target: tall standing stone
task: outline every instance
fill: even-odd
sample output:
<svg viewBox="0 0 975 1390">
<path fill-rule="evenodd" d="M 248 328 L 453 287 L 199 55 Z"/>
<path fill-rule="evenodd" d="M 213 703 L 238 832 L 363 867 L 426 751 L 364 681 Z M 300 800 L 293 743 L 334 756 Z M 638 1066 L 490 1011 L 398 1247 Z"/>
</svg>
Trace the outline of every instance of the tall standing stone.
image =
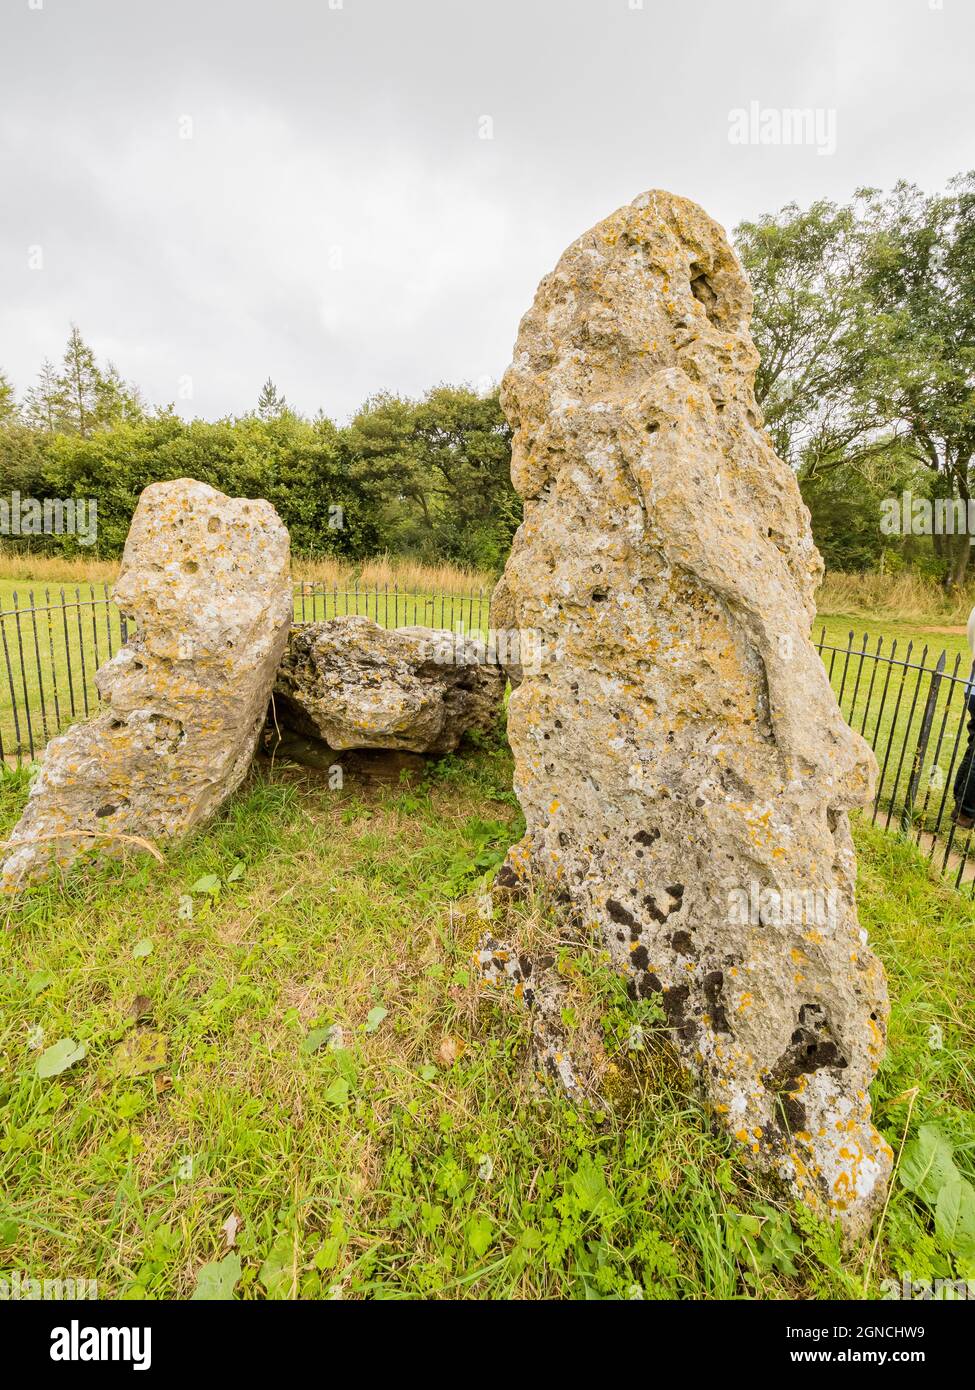
<svg viewBox="0 0 975 1390">
<path fill-rule="evenodd" d="M 883 1054 L 887 1003 L 884 974 L 856 920 L 855 860 L 846 812 L 870 800 L 876 769 L 870 749 L 844 722 L 809 634 L 822 567 L 794 476 L 771 448 L 752 389 L 758 356 L 749 334 L 752 293 L 720 227 L 692 202 L 653 190 L 576 240 L 539 287 L 502 385 L 502 403 L 514 432 L 512 476 L 526 511 L 494 603 L 492 626 L 533 630 L 543 659 L 510 696 L 509 731 L 527 832 L 502 869 L 503 879 L 538 874 L 601 937 L 638 996 L 659 995 L 681 1057 L 700 1077 L 711 1105 L 751 1161 L 784 1179 L 802 1199 L 857 1232 L 882 1199 L 893 1155 L 871 1123 L 868 1088 Z"/>
<path fill-rule="evenodd" d="M 264 720 L 275 675 L 288 639 L 292 616 L 288 533 L 268 501 L 232 499 L 202 483 L 186 479 L 149 485 L 142 493 L 131 524 L 114 598 L 136 630 L 119 652 L 96 673 L 96 684 L 105 707 L 97 716 L 51 741 L 0 874 L 0 885 L 8 891 L 70 863 L 87 848 L 116 854 L 135 836 L 153 841 L 181 836 L 212 814 L 245 777 Z"/>
</svg>

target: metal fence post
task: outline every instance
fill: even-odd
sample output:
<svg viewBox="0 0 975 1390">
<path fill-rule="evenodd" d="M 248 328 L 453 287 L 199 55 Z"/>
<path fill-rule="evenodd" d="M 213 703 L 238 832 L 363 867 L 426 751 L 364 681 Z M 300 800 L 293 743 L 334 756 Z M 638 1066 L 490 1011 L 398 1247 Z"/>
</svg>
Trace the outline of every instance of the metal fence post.
<svg viewBox="0 0 975 1390">
<path fill-rule="evenodd" d="M 910 829 L 913 810 L 921 778 L 924 760 L 930 736 L 940 685 L 946 662 L 946 652 L 943 650 L 932 674 L 917 743 L 912 762 L 910 775 L 901 818 L 901 829 L 906 835 Z"/>
</svg>

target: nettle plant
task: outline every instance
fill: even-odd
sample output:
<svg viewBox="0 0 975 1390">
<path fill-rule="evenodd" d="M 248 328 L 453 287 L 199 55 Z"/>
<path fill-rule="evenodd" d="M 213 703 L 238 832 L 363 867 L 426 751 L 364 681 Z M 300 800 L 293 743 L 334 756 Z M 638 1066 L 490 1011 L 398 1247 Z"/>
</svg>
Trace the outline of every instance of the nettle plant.
<svg viewBox="0 0 975 1390">
<path fill-rule="evenodd" d="M 956 1149 L 944 1133 L 934 1124 L 923 1124 L 917 1135 L 906 1147 L 899 1168 L 899 1179 L 902 1186 L 915 1197 L 928 1217 L 933 1217 L 934 1237 L 939 1248 L 951 1258 L 960 1278 L 975 1279 L 975 1187 L 960 1170 L 955 1160 Z"/>
</svg>

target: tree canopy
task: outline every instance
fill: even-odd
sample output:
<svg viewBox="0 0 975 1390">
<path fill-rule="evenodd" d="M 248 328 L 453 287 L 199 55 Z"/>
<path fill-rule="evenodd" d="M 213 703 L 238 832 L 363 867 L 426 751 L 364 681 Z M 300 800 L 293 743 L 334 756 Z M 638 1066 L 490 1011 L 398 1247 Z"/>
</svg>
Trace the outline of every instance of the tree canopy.
<svg viewBox="0 0 975 1390">
<path fill-rule="evenodd" d="M 26 496 L 92 496 L 98 500 L 98 555 L 119 553 L 140 491 L 151 482 L 190 475 L 232 494 L 267 496 L 289 527 L 295 551 L 361 560 L 385 550 L 485 569 L 501 567 L 520 518 L 520 502 L 510 484 L 510 439 L 495 391 L 483 395 L 466 386 L 439 385 L 419 401 L 385 395 L 366 402 L 348 426 L 339 427 L 320 413 L 311 421 L 292 410 L 271 377 L 262 386 L 253 412 L 212 422 L 180 419 L 172 406 L 147 410 L 137 389 L 125 383 L 112 365 L 102 366 L 76 326 L 72 326 L 60 369 L 47 360 L 19 408 L 7 378 L 0 373 L 0 479 Z M 69 535 L 50 539 L 65 550 L 75 544 Z"/>
<path fill-rule="evenodd" d="M 972 461 L 975 454 L 975 173 L 955 177 L 943 193 L 929 195 L 903 181 L 887 194 L 863 188 L 846 207 L 822 200 L 803 210 L 794 204 L 736 229 L 736 244 L 755 291 L 754 337 L 762 359 L 755 386 L 776 448 L 796 469 L 813 514 L 816 539 L 830 564 L 875 563 L 886 542 L 877 524 L 882 495 L 909 489 L 924 497 L 957 500 L 965 509 L 972 494 Z M 970 559 L 968 534 L 931 534 L 930 562 L 949 586 L 962 583 Z M 895 553 L 918 558 L 910 538 L 903 538 Z"/>
</svg>

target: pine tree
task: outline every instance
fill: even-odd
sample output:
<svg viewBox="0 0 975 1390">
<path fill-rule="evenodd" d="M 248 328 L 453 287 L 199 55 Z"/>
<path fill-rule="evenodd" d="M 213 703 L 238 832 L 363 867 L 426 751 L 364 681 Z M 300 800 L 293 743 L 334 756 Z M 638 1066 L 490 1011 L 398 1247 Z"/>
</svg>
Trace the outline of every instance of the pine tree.
<svg viewBox="0 0 975 1390">
<path fill-rule="evenodd" d="M 61 404 L 60 389 L 56 370 L 52 362 L 45 358 L 40 371 L 37 384 L 29 389 L 24 399 L 23 414 L 27 424 L 33 428 L 53 434 L 60 428 L 61 414 Z"/>
<path fill-rule="evenodd" d="M 109 362 L 107 368 L 100 376 L 96 397 L 96 423 L 100 426 L 112 425 L 122 421 L 130 421 L 145 418 L 144 402 L 138 387 L 125 382 L 114 363 Z"/>
<path fill-rule="evenodd" d="M 104 398 L 105 380 L 97 365 L 93 350 L 85 343 L 76 325 L 72 324 L 68 342 L 63 359 L 63 370 L 58 379 L 61 427 L 66 432 L 79 434 L 84 437 L 90 434 L 98 422 L 99 404 Z"/>
<path fill-rule="evenodd" d="M 288 408 L 285 398 L 279 394 L 273 380 L 269 377 L 263 385 L 258 399 L 257 412 L 260 418 L 264 420 L 269 420 L 280 417 Z"/>
</svg>

